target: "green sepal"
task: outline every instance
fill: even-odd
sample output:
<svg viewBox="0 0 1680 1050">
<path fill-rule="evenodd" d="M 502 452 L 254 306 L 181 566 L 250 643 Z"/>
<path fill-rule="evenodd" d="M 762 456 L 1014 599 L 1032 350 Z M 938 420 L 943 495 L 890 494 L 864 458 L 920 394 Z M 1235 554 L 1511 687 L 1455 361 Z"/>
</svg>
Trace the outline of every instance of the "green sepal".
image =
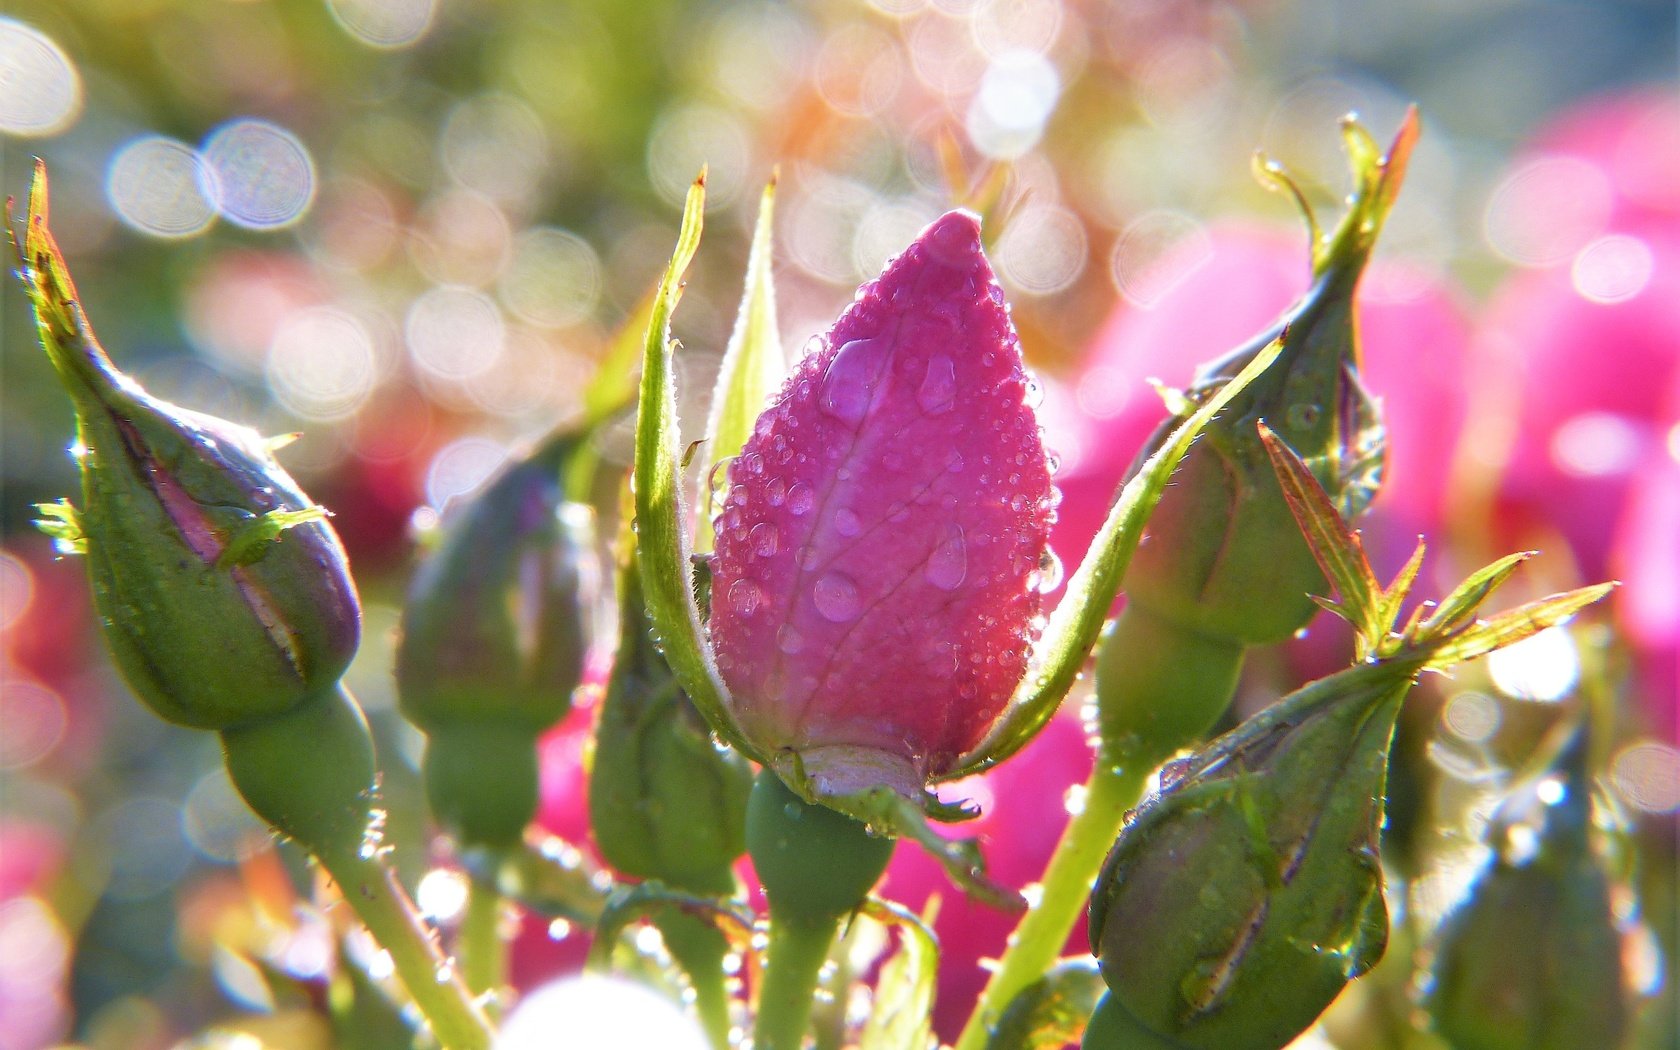
<svg viewBox="0 0 1680 1050">
<path fill-rule="evenodd" d="M 61 555 L 87 555 L 87 540 L 77 510 L 68 499 L 62 498 L 54 502 L 35 504 L 39 516 L 33 523 L 36 528 L 54 541 L 54 550 Z"/>
<path fill-rule="evenodd" d="M 1035 651 L 1035 662 L 1017 689 L 1003 715 L 977 747 L 939 780 L 953 780 L 983 771 L 1019 751 L 1042 729 L 1075 681 L 1099 635 L 1149 517 L 1167 489 L 1175 471 L 1200 433 L 1238 395 L 1272 366 L 1282 346 L 1275 343 L 1260 350 L 1242 371 L 1204 400 L 1192 415 L 1181 423 L 1125 485 L 1082 562 L 1068 581 L 1066 593 L 1051 615 Z"/>
<path fill-rule="evenodd" d="M 857 1043 L 859 1050 L 926 1050 L 934 1045 L 931 1022 L 940 954 L 937 938 L 922 918 L 900 905 L 871 896 L 862 907 L 863 914 L 884 925 L 897 926 L 901 932 L 899 949 L 883 964 L 875 983 L 876 995 Z"/>
<path fill-rule="evenodd" d="M 786 789 L 807 803 L 827 807 L 862 824 L 874 835 L 912 840 L 940 864 L 951 881 L 971 897 L 1008 913 L 1024 910 L 1025 902 L 1017 892 L 987 877 L 984 858 L 975 839 L 949 839 L 936 833 L 929 822 L 954 823 L 975 819 L 980 811 L 966 800 L 946 802 L 920 784 L 908 762 L 875 749 L 838 746 L 802 753 L 790 750 L 777 752 L 766 770 L 776 773 Z"/>
<path fill-rule="evenodd" d="M 676 249 L 660 284 L 647 325 L 638 409 L 633 476 L 637 557 L 640 562 L 649 617 L 665 659 L 691 702 L 723 741 L 762 765 L 766 757 L 743 736 L 731 713 L 728 693 L 709 645 L 692 588 L 689 568 L 692 551 L 682 490 L 673 362 L 674 342 L 670 337 L 670 319 L 680 296 L 682 277 L 699 246 L 704 205 L 704 173 L 689 189 Z"/>
<path fill-rule="evenodd" d="M 745 813 L 754 773 L 740 754 L 715 746 L 708 730 L 649 638 L 640 574 L 633 558 L 623 558 L 618 572 L 619 642 L 596 728 L 588 794 L 591 826 L 602 857 L 619 871 L 643 879 L 656 879 L 685 891 L 727 895 L 734 887 L 733 864 L 745 850 Z"/>
<path fill-rule="evenodd" d="M 753 430 L 759 416 L 785 376 L 786 361 L 778 330 L 771 260 L 773 208 L 777 178 L 774 174 L 763 192 L 747 264 L 745 286 L 735 326 L 722 359 L 708 417 L 705 442 L 707 462 L 714 465 L 738 454 Z M 708 552 L 713 546 L 712 510 L 710 502 L 711 468 L 701 472 L 695 549 Z"/>
<path fill-rule="evenodd" d="M 986 1043 L 986 1050 L 1057 1050 L 1082 1039 L 1089 1020 L 1106 988 L 1102 981 L 1096 960 L 1089 957 L 1071 957 L 1060 960 L 1044 976 L 1018 993 L 999 1018 Z"/>
<path fill-rule="evenodd" d="M 1145 1025 L 1129 1012 L 1112 992 L 1104 992 L 1087 1024 L 1080 1046 L 1082 1050 L 1196 1050 L 1164 1036 Z"/>
<path fill-rule="evenodd" d="M 223 550 L 216 560 L 216 568 L 223 569 L 250 565 L 262 559 L 282 533 L 289 529 L 312 522 L 324 521 L 331 515 L 324 507 L 310 506 L 294 510 L 275 509 L 258 514 L 230 532 Z"/>
</svg>

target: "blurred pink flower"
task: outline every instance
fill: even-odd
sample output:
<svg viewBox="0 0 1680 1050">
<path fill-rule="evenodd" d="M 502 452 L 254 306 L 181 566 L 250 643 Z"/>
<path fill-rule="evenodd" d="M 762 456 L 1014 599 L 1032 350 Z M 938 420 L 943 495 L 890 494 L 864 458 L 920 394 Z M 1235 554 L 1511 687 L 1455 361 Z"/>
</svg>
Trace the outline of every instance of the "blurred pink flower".
<svg viewBox="0 0 1680 1050">
<path fill-rule="evenodd" d="M 1025 670 L 1041 599 L 1035 581 L 1047 539 L 1052 489 L 1018 342 L 972 214 L 958 211 L 936 220 L 870 283 L 795 370 L 731 466 L 713 562 L 711 637 L 744 735 L 767 751 L 797 750 L 806 772 L 828 790 L 844 793 L 885 783 L 911 795 L 976 743 L 1005 704 Z"/>
<path fill-rule="evenodd" d="M 1051 418 L 1050 447 L 1077 449 L 1058 481 L 1063 497 L 1053 543 L 1064 561 L 1074 565 L 1089 545 L 1132 458 L 1168 413 L 1146 380 L 1154 378 L 1176 388 L 1187 385 L 1196 367 L 1248 342 L 1278 318 L 1310 283 L 1310 261 L 1305 237 L 1299 229 L 1227 220 L 1172 249 L 1156 271 L 1173 277 L 1169 288 L 1149 307 L 1122 302 L 1099 331 L 1069 394 L 1078 411 Z M 1442 517 L 1449 471 L 1466 415 L 1467 321 L 1456 290 L 1432 273 L 1409 263 L 1377 259 L 1361 284 L 1358 315 L 1363 351 L 1361 372 L 1366 388 L 1382 402 L 1390 442 L 1384 483 L 1366 530 L 1410 539 L 1419 531 L 1432 530 Z"/>
<path fill-rule="evenodd" d="M 1604 198 L 1572 254 L 1545 266 L 1512 272 L 1490 301 L 1477 338 L 1495 364 L 1515 370 L 1520 401 L 1515 438 L 1499 496 L 1503 523 L 1519 534 L 1555 528 L 1568 539 L 1586 577 L 1601 578 L 1608 570 L 1609 545 L 1627 505 L 1633 476 L 1670 438 L 1680 407 L 1672 400 L 1680 358 L 1680 102 L 1665 91 L 1647 90 L 1592 100 L 1556 118 L 1511 164 L 1520 173 L 1539 159 L 1572 163 Z M 1538 201 L 1531 222 L 1547 222 Z"/>
</svg>

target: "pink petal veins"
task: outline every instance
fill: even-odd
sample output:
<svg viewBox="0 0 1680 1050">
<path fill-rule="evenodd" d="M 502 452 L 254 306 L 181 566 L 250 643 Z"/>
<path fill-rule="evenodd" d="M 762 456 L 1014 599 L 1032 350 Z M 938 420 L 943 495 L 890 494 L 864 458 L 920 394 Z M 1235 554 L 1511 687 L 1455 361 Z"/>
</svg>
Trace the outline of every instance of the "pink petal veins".
<svg viewBox="0 0 1680 1050">
<path fill-rule="evenodd" d="M 1019 344 L 994 274 L 981 252 L 978 220 L 959 210 L 934 222 L 868 286 L 794 371 L 732 466 L 713 559 L 712 640 L 744 731 L 767 748 L 867 748 L 907 760 L 919 776 L 938 774 L 975 743 L 996 717 L 1025 671 L 1040 599 L 1032 580 L 1045 550 L 1052 503 L 1050 477 L 1037 420 L 1024 399 L 1027 384 Z"/>
</svg>

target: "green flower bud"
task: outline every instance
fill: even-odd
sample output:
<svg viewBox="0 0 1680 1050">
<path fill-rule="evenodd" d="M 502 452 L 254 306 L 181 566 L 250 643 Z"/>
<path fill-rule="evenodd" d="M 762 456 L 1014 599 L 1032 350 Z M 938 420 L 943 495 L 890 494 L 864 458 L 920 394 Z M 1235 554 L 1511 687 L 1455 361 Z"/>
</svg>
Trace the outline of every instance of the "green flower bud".
<svg viewBox="0 0 1680 1050">
<path fill-rule="evenodd" d="M 337 682 L 359 643 L 360 610 L 344 552 L 320 508 L 312 504 L 270 454 L 273 445 L 244 427 L 159 401 L 114 367 L 86 322 L 71 278 L 48 228 L 45 169 L 37 168 L 24 247 L 25 274 L 43 345 L 74 405 L 77 423 L 76 457 L 82 480 L 82 504 L 44 507 L 45 527 L 65 548 L 85 553 L 94 597 L 115 662 L 136 694 L 163 719 L 186 726 L 222 729 L 283 713 Z"/>
<path fill-rule="evenodd" d="M 1573 732 L 1544 773 L 1522 785 L 1502 802 L 1489 827 L 1494 854 L 1464 899 L 1442 924 L 1435 947 L 1426 1000 L 1436 1029 L 1457 1050 L 1595 1050 L 1620 1046 L 1630 1023 L 1619 928 L 1612 912 L 1609 880 L 1590 843 L 1591 804 L 1585 732 Z"/>
<path fill-rule="evenodd" d="M 468 844 L 506 845 L 517 840 L 535 812 L 537 785 L 535 738 L 565 715 L 583 672 L 595 587 L 593 517 L 589 507 L 565 501 L 562 474 L 584 437 L 565 431 L 508 467 L 446 524 L 435 552 L 418 570 L 404 609 L 396 669 L 401 712 L 429 735 L 424 774 L 434 813 Z"/>
<path fill-rule="evenodd" d="M 1180 407 L 1139 455 L 1140 465 L 1184 418 L 1275 340 L 1283 343 L 1279 359 L 1203 431 L 1155 512 L 1126 577 L 1127 600 L 1182 628 L 1241 645 L 1270 644 L 1287 638 L 1309 620 L 1317 608 L 1306 595 L 1322 591 L 1326 583 L 1295 523 L 1256 434 L 1256 421 L 1265 420 L 1311 467 L 1346 518 L 1358 517 L 1375 496 L 1380 480 L 1384 438 L 1376 407 L 1358 380 L 1359 349 L 1354 308 L 1355 293 L 1378 232 L 1397 192 L 1418 126 L 1411 117 L 1385 157 L 1356 124 L 1345 127 L 1359 187 L 1339 228 L 1322 244 L 1314 243 L 1314 282 L 1302 299 L 1273 328 L 1225 358 L 1204 367 L 1189 390 L 1174 398 Z M 1276 168 L 1266 168 L 1268 178 L 1284 179 Z"/>
<path fill-rule="evenodd" d="M 1317 1018 L 1350 979 L 1364 972 L 1382 955 L 1387 926 L 1377 852 L 1389 745 L 1397 713 L 1416 667 L 1371 663 L 1314 683 L 1162 772 L 1162 790 L 1136 810 L 1114 845 L 1091 899 L 1090 936 L 1113 1001 L 1107 1009 L 1125 1014 L 1126 1027 L 1144 1028 L 1170 1045 L 1227 1050 L 1275 1050 L 1286 1045 Z M 1087 1035 L 1086 1047 L 1145 1045 L 1130 1039 L 1102 1045 Z"/>
<path fill-rule="evenodd" d="M 733 890 L 732 866 L 744 850 L 746 809 L 753 776 L 750 764 L 737 753 L 714 746 L 709 729 L 680 688 L 650 636 L 638 570 L 631 558 L 619 568 L 620 643 L 602 704 L 589 783 L 590 821 L 601 856 L 617 869 L 636 878 L 655 879 L 687 892 L 724 896 Z"/>
</svg>

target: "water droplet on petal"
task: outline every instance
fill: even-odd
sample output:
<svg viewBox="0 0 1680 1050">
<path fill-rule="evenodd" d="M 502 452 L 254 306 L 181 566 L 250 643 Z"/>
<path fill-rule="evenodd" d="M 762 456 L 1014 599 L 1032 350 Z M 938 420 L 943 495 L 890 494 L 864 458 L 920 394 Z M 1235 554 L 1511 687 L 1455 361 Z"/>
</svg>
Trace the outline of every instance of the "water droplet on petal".
<svg viewBox="0 0 1680 1050">
<path fill-rule="evenodd" d="M 882 339 L 862 339 L 845 343 L 828 366 L 823 378 L 820 399 L 821 408 L 830 415 L 845 422 L 855 424 L 861 422 L 868 411 L 884 359 L 891 345 Z"/>
<path fill-rule="evenodd" d="M 777 636 L 777 647 L 783 654 L 794 655 L 801 651 L 804 645 L 804 639 L 800 632 L 791 624 L 785 624 L 779 630 Z"/>
<path fill-rule="evenodd" d="M 814 493 L 810 486 L 802 482 L 796 482 L 787 493 L 787 501 L 790 512 L 796 516 L 802 516 L 810 511 L 814 503 Z"/>
<path fill-rule="evenodd" d="M 766 502 L 772 507 L 781 507 L 786 500 L 788 492 L 785 482 L 780 478 L 772 478 L 766 485 L 765 494 Z"/>
<path fill-rule="evenodd" d="M 948 355 L 938 354 L 929 359 L 926 373 L 916 395 L 917 401 L 922 410 L 931 415 L 941 414 L 951 409 L 954 403 L 956 384 L 953 361 Z"/>
<path fill-rule="evenodd" d="M 852 537 L 858 535 L 861 530 L 861 522 L 856 513 L 846 508 L 842 508 L 835 512 L 834 525 L 836 530 L 841 536 Z"/>
<path fill-rule="evenodd" d="M 856 584 L 851 578 L 840 572 L 830 572 L 817 581 L 813 589 L 813 601 L 819 613 L 827 620 L 837 623 L 847 622 L 856 618 L 861 611 L 861 603 Z"/>
<path fill-rule="evenodd" d="M 967 572 L 967 552 L 963 532 L 959 525 L 948 525 L 944 537 L 933 550 L 924 566 L 924 574 L 929 583 L 942 590 L 953 591 L 962 584 Z"/>
<path fill-rule="evenodd" d="M 761 588 L 752 580 L 743 579 L 733 582 L 728 591 L 729 602 L 734 611 L 743 616 L 752 616 L 763 603 L 764 594 Z"/>
<path fill-rule="evenodd" d="M 779 545 L 779 533 L 775 526 L 767 522 L 761 522 L 752 528 L 749 535 L 749 543 L 754 553 L 761 557 L 771 557 L 777 552 Z"/>
</svg>

